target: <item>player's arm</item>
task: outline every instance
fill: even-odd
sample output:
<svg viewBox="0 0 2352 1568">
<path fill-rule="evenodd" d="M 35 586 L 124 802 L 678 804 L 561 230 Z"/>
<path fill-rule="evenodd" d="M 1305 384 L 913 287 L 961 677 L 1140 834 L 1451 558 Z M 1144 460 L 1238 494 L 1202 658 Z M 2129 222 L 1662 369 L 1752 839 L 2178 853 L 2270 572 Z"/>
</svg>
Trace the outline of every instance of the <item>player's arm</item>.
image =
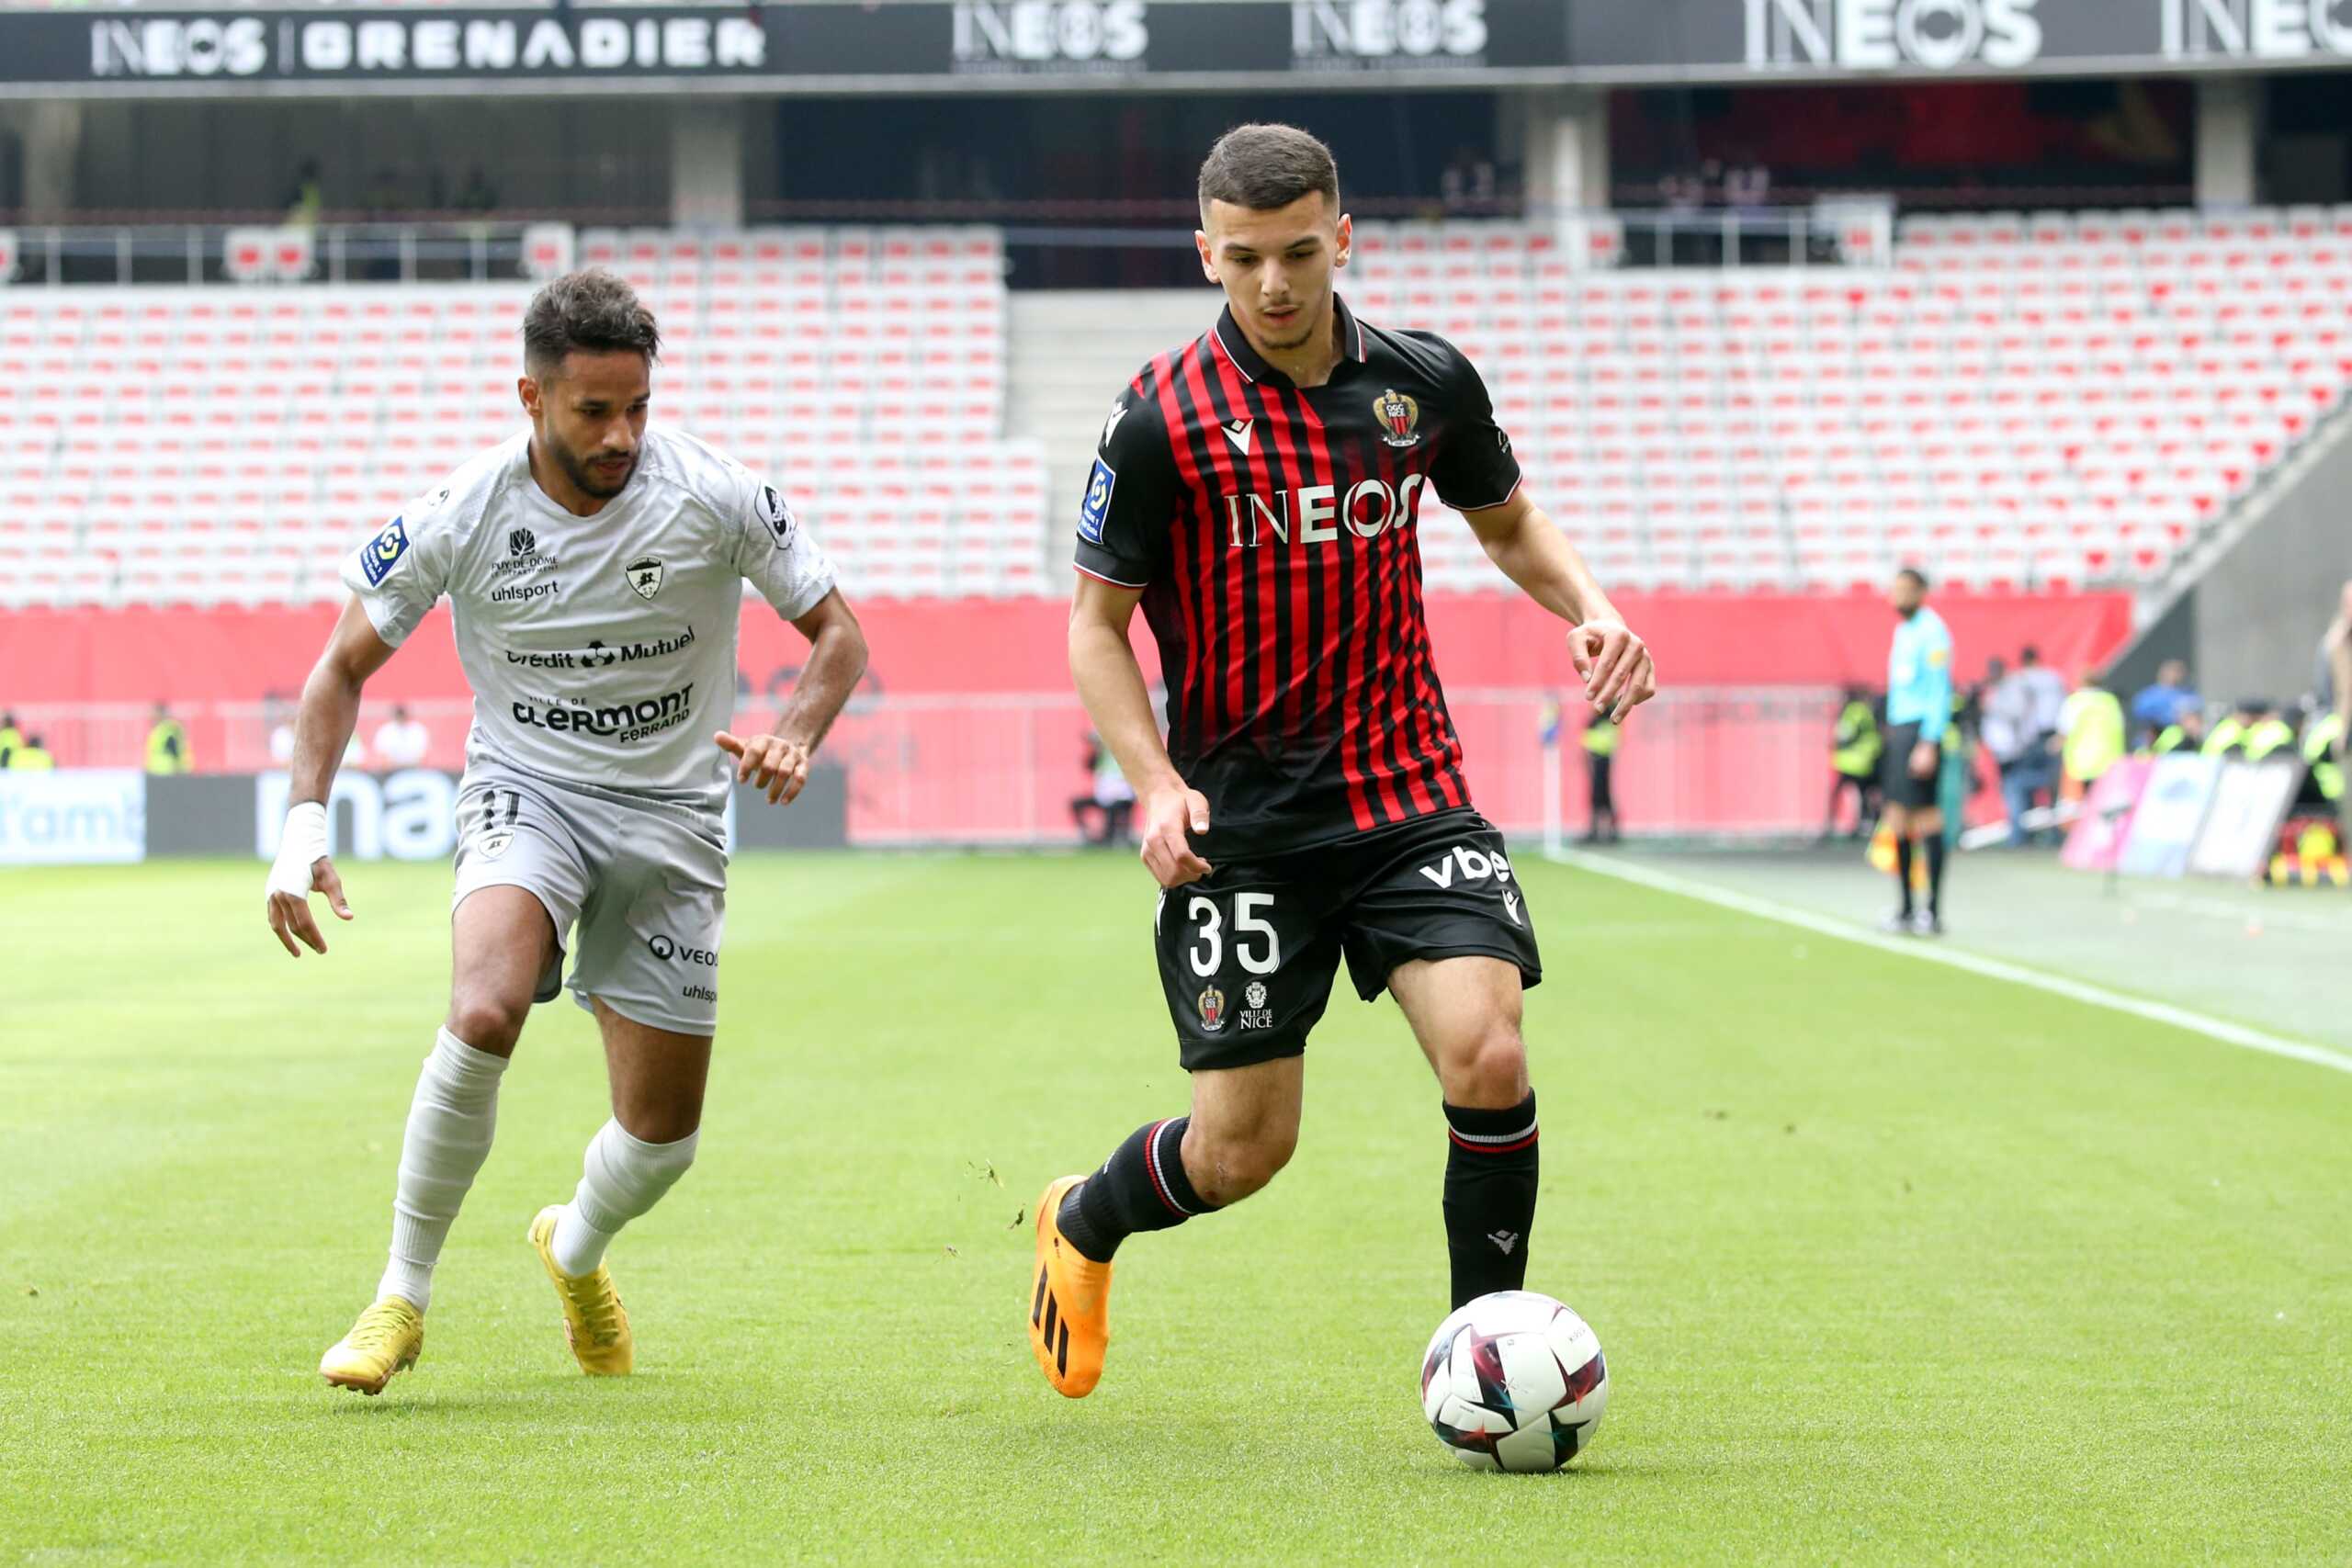
<svg viewBox="0 0 2352 1568">
<path fill-rule="evenodd" d="M 1093 726 L 1135 791 L 1141 825 L 1140 857 L 1164 889 L 1180 886 L 1209 874 L 1212 868 L 1191 846 L 1188 835 L 1209 831 L 1210 802 L 1180 776 L 1165 747 L 1128 634 L 1133 615 L 1148 585 L 1169 570 L 1170 525 L 1183 500 L 1167 428 L 1145 380 L 1139 378 L 1116 399 L 1102 433 L 1081 504 L 1073 562 L 1078 575 L 1069 635 L 1072 679 Z"/>
<path fill-rule="evenodd" d="M 1490 559 L 1531 598 L 1575 628 L 1568 638 L 1572 660 L 1586 682 L 1587 698 L 1614 722 L 1656 694 L 1656 673 L 1651 655 L 1643 640 L 1629 629 L 1577 551 L 1558 526 L 1527 496 L 1522 486 L 1497 505 L 1467 510 L 1463 513 Z"/>
<path fill-rule="evenodd" d="M 300 956 L 295 938 L 322 954 L 327 946 L 308 899 L 312 891 L 323 893 L 339 919 L 353 919 L 338 875 L 327 852 L 326 807 L 335 773 L 356 728 L 364 683 L 390 659 L 395 649 L 382 639 L 356 594 L 346 602 L 324 650 L 305 682 L 297 718 L 295 748 L 290 767 L 289 808 L 277 855 L 266 881 L 266 913 L 271 929 L 290 956 Z"/>
<path fill-rule="evenodd" d="M 789 804 L 806 784 L 815 752 L 863 677 L 868 663 L 868 648 L 860 625 L 839 590 L 834 588 L 791 623 L 810 646 L 810 652 L 770 735 L 740 737 L 722 731 L 716 737 L 718 745 L 737 759 L 736 779 L 764 790 L 771 804 Z"/>
<path fill-rule="evenodd" d="M 1926 716 L 1920 723 L 1918 745 L 1922 748 L 1939 744 L 1943 739 L 1952 710 L 1951 649 L 1948 638 L 1938 638 L 1925 652 L 1926 672 L 1921 681 L 1926 699 Z"/>
<path fill-rule="evenodd" d="M 1442 377 L 1453 412 L 1430 474 L 1440 496 L 1468 521 L 1488 557 L 1521 590 L 1573 627 L 1567 644 L 1589 701 L 1613 722 L 1621 722 L 1632 708 L 1656 694 L 1655 669 L 1645 644 L 1628 628 L 1566 535 L 1526 496 L 1521 469 L 1507 434 L 1498 424 L 1484 381 L 1467 357 L 1442 340 L 1433 340 L 1446 355 Z"/>
<path fill-rule="evenodd" d="M 1118 762 L 1142 807 L 1141 859 L 1164 888 L 1180 886 L 1210 874 L 1211 866 L 1192 849 L 1187 835 L 1209 830 L 1209 805 L 1204 795 L 1186 785 L 1165 749 L 1143 676 L 1128 637 L 1128 628 L 1142 591 L 1080 572 L 1072 605 L 1069 646 L 1072 679 L 1093 727 Z"/>
</svg>

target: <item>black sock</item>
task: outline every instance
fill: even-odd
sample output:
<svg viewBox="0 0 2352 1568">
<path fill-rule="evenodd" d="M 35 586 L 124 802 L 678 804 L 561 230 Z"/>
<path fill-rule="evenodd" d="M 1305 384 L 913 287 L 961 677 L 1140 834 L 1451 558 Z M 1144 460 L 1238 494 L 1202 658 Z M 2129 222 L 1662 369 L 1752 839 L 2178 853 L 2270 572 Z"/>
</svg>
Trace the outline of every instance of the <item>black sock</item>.
<svg viewBox="0 0 2352 1568">
<path fill-rule="evenodd" d="M 1443 1208 L 1451 1266 L 1452 1302 L 1454 1308 L 1490 1292 L 1522 1289 L 1537 1193 L 1539 1153 L 1534 1095 L 1531 1092 L 1518 1106 L 1502 1111 L 1444 1106 L 1451 1145 L 1443 1186 Z"/>
<path fill-rule="evenodd" d="M 1900 912 L 1906 918 L 1913 913 L 1913 841 L 1907 836 L 1897 838 L 1895 845 L 1897 879 L 1900 890 Z"/>
<path fill-rule="evenodd" d="M 1130 1234 L 1171 1227 L 1214 1208 L 1198 1195 L 1184 1171 L 1180 1150 L 1189 1117 L 1181 1117 L 1148 1124 L 1126 1139 L 1099 1170 L 1063 1201 L 1057 1221 L 1063 1235 L 1080 1254 L 1098 1262 L 1110 1262 L 1119 1246 Z"/>
<path fill-rule="evenodd" d="M 1928 908 L 1932 915 L 1939 915 L 1940 900 L 1940 888 L 1945 861 L 1945 841 L 1939 830 L 1928 835 L 1924 840 L 1928 878 Z"/>
</svg>

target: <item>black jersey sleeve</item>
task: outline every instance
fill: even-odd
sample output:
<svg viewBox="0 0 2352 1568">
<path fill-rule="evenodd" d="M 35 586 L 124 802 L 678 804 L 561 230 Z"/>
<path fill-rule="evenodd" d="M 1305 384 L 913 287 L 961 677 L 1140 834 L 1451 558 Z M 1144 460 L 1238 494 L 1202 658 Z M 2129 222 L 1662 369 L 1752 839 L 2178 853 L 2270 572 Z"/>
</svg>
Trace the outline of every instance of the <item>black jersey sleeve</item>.
<svg viewBox="0 0 2352 1568">
<path fill-rule="evenodd" d="M 1459 512 L 1500 505 L 1513 495 L 1522 476 L 1507 434 L 1497 424 L 1491 400 L 1481 377 L 1467 356 L 1449 344 L 1445 384 L 1452 408 L 1439 452 L 1430 472 L 1442 500 Z"/>
<path fill-rule="evenodd" d="M 1137 384 L 1122 392 L 1105 420 L 1080 508 L 1075 562 L 1080 570 L 1124 586 L 1143 588 L 1162 573 L 1168 562 L 1171 530 L 1181 502 L 1180 483 L 1166 426 L 1152 395 Z"/>
</svg>

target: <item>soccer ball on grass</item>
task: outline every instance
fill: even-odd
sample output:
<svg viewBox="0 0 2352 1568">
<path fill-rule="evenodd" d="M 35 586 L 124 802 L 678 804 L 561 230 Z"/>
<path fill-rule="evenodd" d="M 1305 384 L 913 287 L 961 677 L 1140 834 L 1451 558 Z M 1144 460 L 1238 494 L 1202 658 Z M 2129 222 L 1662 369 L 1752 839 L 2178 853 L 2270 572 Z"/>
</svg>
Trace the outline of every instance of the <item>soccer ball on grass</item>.
<svg viewBox="0 0 2352 1568">
<path fill-rule="evenodd" d="M 1532 1291 L 1496 1292 L 1471 1301 L 1446 1318 L 1434 1334 L 1422 1361 L 1422 1409 L 1439 1438 L 1459 1461 L 1475 1468 L 1525 1472 L 1551 1472 L 1563 1467 L 1591 1443 L 1605 1408 L 1609 1389 L 1606 1367 L 1595 1332 L 1574 1312 L 1551 1297 Z"/>
</svg>

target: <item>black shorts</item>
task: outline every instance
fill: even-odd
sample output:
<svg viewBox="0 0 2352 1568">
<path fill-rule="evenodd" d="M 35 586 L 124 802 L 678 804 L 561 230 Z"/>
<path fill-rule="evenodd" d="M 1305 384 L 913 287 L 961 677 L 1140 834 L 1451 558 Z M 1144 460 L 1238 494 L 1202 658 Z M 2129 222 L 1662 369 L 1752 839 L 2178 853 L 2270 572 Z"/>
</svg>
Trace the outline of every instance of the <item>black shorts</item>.
<svg viewBox="0 0 2352 1568">
<path fill-rule="evenodd" d="M 1935 807 L 1939 803 L 1940 744 L 1938 748 L 1938 767 L 1923 779 L 1910 773 L 1911 754 L 1919 741 L 1919 725 L 1916 722 L 1890 727 L 1886 735 L 1886 747 L 1881 764 L 1881 783 L 1884 805 L 1922 811 Z"/>
<path fill-rule="evenodd" d="M 1531 917 L 1498 831 L 1473 810 L 1428 816 L 1315 847 L 1249 859 L 1219 861 L 1210 878 L 1161 893 L 1155 926 L 1159 968 L 1185 1070 L 1228 1068 L 1299 1054 L 1324 1010 L 1342 955 L 1359 995 L 1369 1001 L 1385 989 L 1390 974 L 1406 961 L 1467 955 L 1493 956 L 1517 964 L 1524 987 L 1540 983 L 1541 964 Z"/>
</svg>

